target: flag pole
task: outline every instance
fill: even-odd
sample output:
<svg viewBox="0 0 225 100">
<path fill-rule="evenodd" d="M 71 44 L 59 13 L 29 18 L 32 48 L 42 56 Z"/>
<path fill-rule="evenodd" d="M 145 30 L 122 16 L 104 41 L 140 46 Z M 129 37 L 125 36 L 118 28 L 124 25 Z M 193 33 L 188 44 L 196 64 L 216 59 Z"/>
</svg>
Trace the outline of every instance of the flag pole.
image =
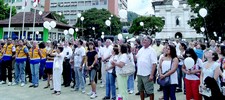
<svg viewBox="0 0 225 100">
<path fill-rule="evenodd" d="M 25 18 L 25 7 L 24 10 L 23 15 L 23 19 L 22 32 L 22 39 L 24 39 L 24 30 Z"/>
<path fill-rule="evenodd" d="M 38 0 L 36 0 L 36 3 L 37 5 L 34 5 L 34 13 L 33 26 L 33 34 L 32 32 L 33 36 L 32 34 L 32 40 L 34 40 L 35 31 L 34 33 L 34 31 L 36 19 L 36 6 L 37 8 L 38 2 L 37 4 Z"/>
<path fill-rule="evenodd" d="M 12 9 L 12 4 L 13 4 L 12 0 L 11 0 L 10 4 L 11 2 L 10 9 L 10 13 L 9 20 L 8 33 L 8 38 L 10 38 L 10 32 L 11 34 L 10 30 L 11 26 L 11 21 Z"/>
</svg>

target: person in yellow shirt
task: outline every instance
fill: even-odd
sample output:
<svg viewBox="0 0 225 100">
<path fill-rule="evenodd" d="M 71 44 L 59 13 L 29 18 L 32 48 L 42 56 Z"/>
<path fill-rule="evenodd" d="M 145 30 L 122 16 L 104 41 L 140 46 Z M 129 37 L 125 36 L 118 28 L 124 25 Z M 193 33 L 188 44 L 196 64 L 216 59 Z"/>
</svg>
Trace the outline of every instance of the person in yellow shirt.
<svg viewBox="0 0 225 100">
<path fill-rule="evenodd" d="M 45 44 L 46 43 L 42 42 L 39 44 L 39 48 L 42 54 L 42 58 L 40 62 L 39 76 L 39 80 L 40 79 L 43 77 L 44 80 L 47 78 L 43 76 L 46 76 L 44 72 L 44 69 L 46 65 L 47 49 L 45 48 Z"/>
<path fill-rule="evenodd" d="M 8 43 L 3 46 L 3 50 L 1 51 L 3 55 L 2 58 L 2 65 L 5 65 L 3 66 L 2 67 L 2 74 L 1 72 L 2 76 L 2 82 L 1 80 L 0 84 L 6 84 L 6 72 L 8 72 L 8 80 L 9 80 L 8 84 L 9 86 L 12 85 L 12 62 L 13 58 L 12 57 L 15 53 L 16 50 L 14 45 L 12 44 L 12 40 L 10 39 L 8 39 L 7 42 Z M 9 71 L 6 71 L 7 70 Z"/>
<path fill-rule="evenodd" d="M 13 85 L 18 85 L 21 80 L 21 87 L 25 86 L 25 72 L 26 62 L 29 50 L 28 49 L 23 43 L 22 40 L 19 40 L 18 43 L 18 45 L 16 49 L 15 62 L 15 78 L 14 76 L 15 81 L 14 81 Z"/>
<path fill-rule="evenodd" d="M 28 86 L 30 87 L 34 87 L 34 88 L 38 87 L 39 83 L 39 72 L 40 62 L 42 57 L 41 50 L 36 46 L 38 46 L 36 41 L 33 41 L 33 45 L 29 52 L 30 66 L 32 77 L 32 85 Z"/>
</svg>

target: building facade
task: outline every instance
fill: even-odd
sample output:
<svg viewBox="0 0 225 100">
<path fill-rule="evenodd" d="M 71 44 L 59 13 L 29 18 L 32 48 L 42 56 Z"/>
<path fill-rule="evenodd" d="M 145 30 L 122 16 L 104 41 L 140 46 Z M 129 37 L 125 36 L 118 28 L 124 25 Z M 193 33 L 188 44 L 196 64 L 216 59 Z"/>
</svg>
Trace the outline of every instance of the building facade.
<svg viewBox="0 0 225 100">
<path fill-rule="evenodd" d="M 23 11 L 28 12 L 33 12 L 34 11 L 34 7 L 33 6 L 34 0 L 27 0 L 27 3 L 26 0 L 15 0 L 17 1 L 12 4 L 12 5 L 16 7 L 17 11 L 17 13 L 21 12 L 25 12 Z M 45 0 L 40 0 L 40 1 L 37 7 L 35 8 L 39 11 L 44 11 L 44 6 Z M 4 0 L 6 4 L 7 2 L 10 6 L 11 5 L 10 1 L 11 3 L 11 0 Z M 22 8 L 25 7 L 25 9 Z M 25 6 L 26 4 L 26 8 Z"/>
<path fill-rule="evenodd" d="M 127 0 L 60 0 L 62 1 L 56 0 L 50 0 L 50 11 L 51 11 L 64 14 L 66 20 L 67 20 L 70 25 L 74 25 L 77 21 L 77 14 L 80 13 L 84 12 L 92 8 L 103 9 L 101 8 L 107 9 L 113 14 L 118 16 L 118 13 L 120 9 L 127 9 Z M 46 7 L 48 7 L 47 4 Z M 47 1 L 49 0 L 45 0 Z"/>
<path fill-rule="evenodd" d="M 172 0 L 156 0 L 152 2 L 154 3 L 153 4 L 155 12 L 155 16 L 160 17 L 162 17 L 165 23 L 164 29 L 160 32 L 158 34 L 157 32 L 155 37 L 160 39 L 177 38 L 189 39 L 204 38 L 203 34 L 197 34 L 195 30 L 188 25 L 188 20 L 192 19 L 191 18 L 196 16 L 196 14 L 192 13 L 191 10 L 190 6 L 188 6 L 186 0 L 177 0 L 181 3 L 180 4 L 178 8 L 173 7 L 172 2 Z"/>
</svg>

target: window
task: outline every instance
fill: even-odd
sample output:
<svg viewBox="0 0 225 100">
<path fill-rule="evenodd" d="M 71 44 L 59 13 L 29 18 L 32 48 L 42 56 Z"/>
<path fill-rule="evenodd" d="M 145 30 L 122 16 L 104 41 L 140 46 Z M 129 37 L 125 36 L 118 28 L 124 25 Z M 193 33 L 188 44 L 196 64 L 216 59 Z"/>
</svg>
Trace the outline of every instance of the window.
<svg viewBox="0 0 225 100">
<path fill-rule="evenodd" d="M 78 1 L 78 6 L 84 6 L 84 4 L 85 6 L 84 1 Z"/>
<path fill-rule="evenodd" d="M 176 18 L 176 25 L 177 27 L 180 26 L 180 21 L 181 19 L 178 15 Z"/>
<path fill-rule="evenodd" d="M 85 6 L 91 6 L 91 1 L 85 1 Z"/>
<path fill-rule="evenodd" d="M 71 6 L 77 6 L 77 2 L 71 2 Z"/>
</svg>

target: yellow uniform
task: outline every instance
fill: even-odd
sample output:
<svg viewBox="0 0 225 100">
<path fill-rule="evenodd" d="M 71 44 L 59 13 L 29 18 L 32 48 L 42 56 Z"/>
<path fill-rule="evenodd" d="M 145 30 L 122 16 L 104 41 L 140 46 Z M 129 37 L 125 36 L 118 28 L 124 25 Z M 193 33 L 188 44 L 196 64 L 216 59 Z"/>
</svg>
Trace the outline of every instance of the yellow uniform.
<svg viewBox="0 0 225 100">
<path fill-rule="evenodd" d="M 7 61 L 8 60 L 12 60 L 13 51 L 15 51 L 12 49 L 16 49 L 15 48 L 13 44 L 8 45 L 6 43 L 3 47 L 2 53 L 3 55 L 2 60 Z"/>
<path fill-rule="evenodd" d="M 35 64 L 40 63 L 40 60 L 41 58 L 38 51 L 39 51 L 39 48 L 34 48 L 36 49 L 31 48 L 29 52 L 30 58 L 30 62 L 31 64 Z"/>
<path fill-rule="evenodd" d="M 25 46 L 22 47 L 22 49 L 19 45 L 16 49 L 16 61 L 17 63 L 26 61 L 27 60 L 27 56 L 26 53 L 28 53 L 27 47 Z"/>
</svg>

